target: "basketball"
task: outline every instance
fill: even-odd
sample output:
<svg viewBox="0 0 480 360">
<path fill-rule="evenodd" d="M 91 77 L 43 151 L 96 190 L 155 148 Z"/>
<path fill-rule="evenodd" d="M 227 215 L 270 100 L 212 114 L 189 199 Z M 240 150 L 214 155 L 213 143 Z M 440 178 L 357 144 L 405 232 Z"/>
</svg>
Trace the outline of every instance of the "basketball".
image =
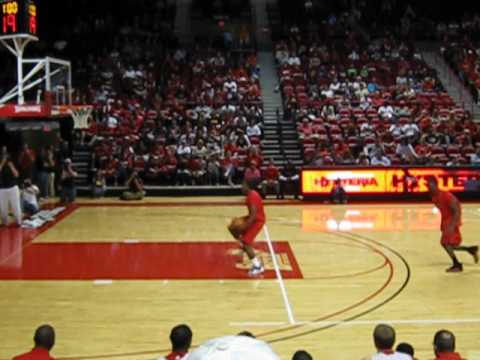
<svg viewBox="0 0 480 360">
<path fill-rule="evenodd" d="M 237 217 L 233 218 L 230 224 L 230 228 L 234 231 L 238 233 L 242 233 L 245 229 L 246 219 L 245 217 Z"/>
</svg>

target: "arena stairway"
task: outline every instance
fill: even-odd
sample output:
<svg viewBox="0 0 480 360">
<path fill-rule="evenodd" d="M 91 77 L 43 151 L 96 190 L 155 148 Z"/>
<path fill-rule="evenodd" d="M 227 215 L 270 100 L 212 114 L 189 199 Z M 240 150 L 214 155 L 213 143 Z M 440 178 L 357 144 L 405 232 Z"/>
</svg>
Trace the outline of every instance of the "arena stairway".
<svg viewBox="0 0 480 360">
<path fill-rule="evenodd" d="M 91 151 L 89 147 L 85 145 L 81 145 L 77 144 L 79 145 L 75 145 L 72 156 L 72 161 L 74 169 L 77 171 L 78 175 L 75 181 L 77 187 L 85 187 L 90 185 L 89 180 L 89 175 L 91 156 Z"/>
<path fill-rule="evenodd" d="M 264 106 L 264 138 L 262 142 L 263 146 L 262 153 L 265 159 L 273 158 L 276 165 L 282 167 L 287 160 L 291 160 L 296 166 L 301 166 L 302 162 L 301 153 L 295 124 L 290 121 L 284 121 L 282 99 L 279 93 L 274 90 L 278 84 L 278 77 L 276 71 L 276 67 L 272 52 L 261 52 L 258 55 L 258 61 L 261 68 L 261 76 L 260 80 L 263 104 Z"/>
<path fill-rule="evenodd" d="M 447 92 L 452 98 L 457 105 L 472 113 L 474 119 L 478 121 L 480 118 L 480 107 L 475 102 L 470 92 L 463 84 L 438 51 L 438 45 L 424 44 L 420 43 L 416 46 L 421 50 L 421 54 L 425 62 L 432 68 L 436 70 L 439 79 Z"/>
</svg>

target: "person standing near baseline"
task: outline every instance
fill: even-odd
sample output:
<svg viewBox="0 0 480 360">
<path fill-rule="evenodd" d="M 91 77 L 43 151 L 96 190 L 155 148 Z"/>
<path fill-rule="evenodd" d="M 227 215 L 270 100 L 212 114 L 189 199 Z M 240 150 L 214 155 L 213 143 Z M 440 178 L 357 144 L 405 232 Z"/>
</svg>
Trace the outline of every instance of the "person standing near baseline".
<svg viewBox="0 0 480 360">
<path fill-rule="evenodd" d="M 21 226 L 22 222 L 22 215 L 20 197 L 20 192 L 18 184 L 19 173 L 12 160 L 5 146 L 3 146 L 1 150 L 0 167 L 0 217 L 4 226 L 8 225 L 9 208 L 11 207 L 15 220 L 17 226 Z"/>
<path fill-rule="evenodd" d="M 478 246 L 461 246 L 462 239 L 460 231 L 461 221 L 461 205 L 457 198 L 452 194 L 450 192 L 442 191 L 438 188 L 438 180 L 434 177 L 428 177 L 427 182 L 430 195 L 435 206 L 437 207 L 441 214 L 441 244 L 453 262 L 452 266 L 445 271 L 450 272 L 463 272 L 463 265 L 457 258 L 454 251 L 467 251 L 473 258 L 475 263 L 478 263 L 479 259 L 478 254 Z"/>
</svg>

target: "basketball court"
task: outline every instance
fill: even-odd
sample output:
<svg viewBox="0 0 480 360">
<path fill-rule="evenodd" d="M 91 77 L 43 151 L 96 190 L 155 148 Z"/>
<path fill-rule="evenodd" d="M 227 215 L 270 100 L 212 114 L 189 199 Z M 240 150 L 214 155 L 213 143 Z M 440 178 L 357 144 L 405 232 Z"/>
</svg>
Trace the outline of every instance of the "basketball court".
<svg viewBox="0 0 480 360">
<path fill-rule="evenodd" d="M 249 330 L 262 340 L 268 341 L 283 359 L 289 359 L 296 349 L 305 348 L 317 358 L 358 359 L 373 351 L 371 333 L 375 324 L 382 321 L 395 325 L 398 341 L 412 342 L 420 359 L 433 357 L 431 344 L 435 330 L 446 328 L 456 333 L 459 353 L 470 359 L 480 359 L 480 353 L 468 349 L 479 348 L 480 312 L 478 308 L 480 269 L 468 255 L 461 254 L 466 269 L 460 274 L 447 274 L 448 258 L 439 245 L 439 215 L 430 204 L 391 205 L 387 204 L 334 206 L 296 202 L 269 202 L 267 206 L 267 225 L 255 244 L 268 271 L 260 278 L 247 277 L 248 261 L 241 256 L 226 227 L 230 219 L 246 212 L 240 198 L 155 199 L 130 204 L 107 200 L 102 202 L 84 201 L 64 211 L 55 222 L 36 230 L 2 228 L 0 245 L 1 339 L 0 359 L 5 359 L 30 348 L 33 329 L 41 323 L 52 323 L 57 331 L 57 343 L 53 353 L 56 358 L 83 359 L 155 359 L 169 350 L 168 334 L 173 325 L 184 322 L 193 328 L 195 345 L 213 337 Z M 480 206 L 469 204 L 463 207 L 463 232 L 465 243 L 477 243 L 480 229 Z M 273 245 L 274 259 L 269 249 L 268 241 Z"/>
</svg>

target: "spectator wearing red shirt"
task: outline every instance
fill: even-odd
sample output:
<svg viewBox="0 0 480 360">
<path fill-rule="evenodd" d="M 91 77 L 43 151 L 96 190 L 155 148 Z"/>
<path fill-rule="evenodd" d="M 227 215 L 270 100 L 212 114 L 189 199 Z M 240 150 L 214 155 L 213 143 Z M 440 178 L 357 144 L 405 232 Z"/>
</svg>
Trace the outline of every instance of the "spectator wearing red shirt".
<svg viewBox="0 0 480 360">
<path fill-rule="evenodd" d="M 433 344 L 435 356 L 435 360 L 462 360 L 462 356 L 455 351 L 455 337 L 453 333 L 447 330 L 440 330 L 435 333 Z"/>
<path fill-rule="evenodd" d="M 188 358 L 188 352 L 191 345 L 193 335 L 191 330 L 188 325 L 182 324 L 174 327 L 171 331 L 170 335 L 170 339 L 172 346 L 172 350 L 169 354 L 164 357 L 162 357 L 158 360 L 180 360 Z"/>
<path fill-rule="evenodd" d="M 270 159 L 267 167 L 264 172 L 263 176 L 263 180 L 261 184 L 262 191 L 262 195 L 265 199 L 270 189 L 276 190 L 275 191 L 276 196 L 278 200 L 280 197 L 279 171 L 275 165 L 273 159 Z"/>
<path fill-rule="evenodd" d="M 244 179 L 245 181 L 249 183 L 255 182 L 257 184 L 261 182 L 261 173 L 259 169 L 257 167 L 257 163 L 253 161 L 251 161 L 249 167 L 245 170 Z"/>
<path fill-rule="evenodd" d="M 55 343 L 55 333 L 53 327 L 49 325 L 42 325 L 36 329 L 34 336 L 34 342 L 35 346 L 31 351 L 17 356 L 12 359 L 15 360 L 54 360 L 54 358 L 50 356 L 49 352 L 53 347 Z"/>
<path fill-rule="evenodd" d="M 189 164 L 189 170 L 191 174 L 192 178 L 192 181 L 197 185 L 203 185 L 205 181 L 206 169 L 206 162 L 201 156 L 197 155 L 195 155 L 190 159 Z"/>
<path fill-rule="evenodd" d="M 261 166 L 263 159 L 261 155 L 260 155 L 257 147 L 251 147 L 251 148 L 247 158 L 247 166 L 248 166 L 253 162 L 255 162 L 256 166 Z"/>
</svg>

